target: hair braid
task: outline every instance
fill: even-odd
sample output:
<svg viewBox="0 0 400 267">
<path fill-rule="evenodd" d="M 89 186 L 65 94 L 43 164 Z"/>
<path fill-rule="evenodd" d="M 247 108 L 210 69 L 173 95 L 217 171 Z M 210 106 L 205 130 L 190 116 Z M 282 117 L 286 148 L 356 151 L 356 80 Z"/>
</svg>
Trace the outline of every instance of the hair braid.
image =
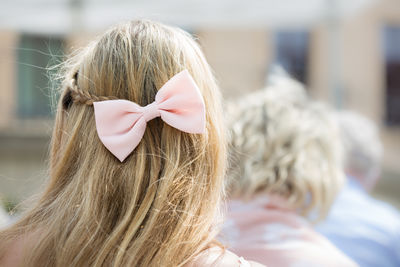
<svg viewBox="0 0 400 267">
<path fill-rule="evenodd" d="M 109 100 L 113 100 L 117 99 L 116 97 L 112 96 L 97 96 L 87 91 L 85 91 L 81 89 L 77 86 L 77 82 L 76 79 L 72 79 L 70 84 L 68 87 L 73 102 L 88 105 L 93 105 L 93 102 Z"/>
</svg>

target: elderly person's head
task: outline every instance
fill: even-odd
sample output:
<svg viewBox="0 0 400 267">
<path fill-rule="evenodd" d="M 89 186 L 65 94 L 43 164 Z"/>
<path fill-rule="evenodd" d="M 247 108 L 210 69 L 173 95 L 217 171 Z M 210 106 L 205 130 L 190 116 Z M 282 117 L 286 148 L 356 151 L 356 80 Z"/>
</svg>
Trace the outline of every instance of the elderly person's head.
<svg viewBox="0 0 400 267">
<path fill-rule="evenodd" d="M 232 162 L 229 174 L 231 197 L 236 198 L 249 199 L 260 195 L 267 196 L 277 196 L 284 199 L 287 206 L 296 210 L 306 217 L 312 210 L 320 217 L 325 216 L 343 182 L 343 176 L 341 161 L 341 147 L 336 123 L 330 110 L 322 104 L 311 101 L 301 85 L 289 79 L 281 79 L 265 89 L 251 94 L 227 106 L 230 115 L 229 124 L 231 131 L 231 154 Z"/>
<path fill-rule="evenodd" d="M 337 113 L 337 117 L 339 124 L 341 137 L 344 148 L 344 164 L 347 175 L 355 179 L 357 179 L 366 190 L 372 190 L 380 175 L 380 168 L 383 151 L 382 144 L 379 135 L 379 130 L 373 122 L 367 118 L 359 114 L 349 111 L 342 111 Z"/>
</svg>

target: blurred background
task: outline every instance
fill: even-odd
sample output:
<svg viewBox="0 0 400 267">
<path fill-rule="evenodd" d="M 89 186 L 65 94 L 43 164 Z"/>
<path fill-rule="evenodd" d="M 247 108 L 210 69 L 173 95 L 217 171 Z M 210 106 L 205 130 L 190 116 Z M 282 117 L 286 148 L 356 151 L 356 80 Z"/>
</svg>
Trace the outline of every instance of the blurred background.
<svg viewBox="0 0 400 267">
<path fill-rule="evenodd" d="M 118 22 L 141 18 L 148 18 L 181 27 L 198 38 L 208 60 L 214 70 L 226 99 L 238 97 L 248 92 L 260 89 L 265 85 L 268 73 L 278 65 L 283 67 L 289 74 L 305 84 L 312 97 L 329 103 L 339 109 L 350 109 L 369 117 L 379 126 L 384 147 L 384 154 L 382 178 L 372 194 L 400 207 L 400 82 L 400 0 L 217 0 L 137 0 L 133 1 L 123 0 L 0 0 L 0 197 L 8 209 L 37 192 L 46 178 L 49 139 L 51 132 L 55 98 L 50 68 L 64 59 L 66 55 L 86 44 L 105 29 Z"/>
</svg>

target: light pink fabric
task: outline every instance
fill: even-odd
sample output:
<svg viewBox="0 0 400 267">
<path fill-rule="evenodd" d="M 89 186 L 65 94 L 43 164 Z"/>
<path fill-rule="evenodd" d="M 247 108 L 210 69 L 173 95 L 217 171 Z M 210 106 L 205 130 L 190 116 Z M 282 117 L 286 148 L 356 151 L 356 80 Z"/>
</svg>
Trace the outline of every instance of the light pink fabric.
<svg viewBox="0 0 400 267">
<path fill-rule="evenodd" d="M 156 95 L 154 102 L 144 107 L 127 100 L 113 100 L 94 102 L 94 106 L 96 125 L 99 138 L 108 150 L 118 158 L 122 162 L 136 147 L 142 139 L 148 121 L 160 116 L 164 122 L 175 128 L 188 133 L 199 134 L 205 132 L 205 105 L 200 90 L 187 70 L 184 70 L 174 76 L 162 86 Z"/>
<path fill-rule="evenodd" d="M 232 201 L 229 206 L 228 218 L 221 239 L 225 239 L 229 248 L 238 255 L 244 257 L 249 260 L 253 260 L 269 266 L 291 267 L 310 266 L 358 266 L 356 264 L 336 248 L 324 237 L 312 229 L 309 223 L 304 219 L 291 210 L 282 208 L 282 204 L 274 205 L 266 199 L 258 199 L 253 202 L 248 203 L 244 203 L 240 201 Z"/>
<path fill-rule="evenodd" d="M 267 267 L 259 263 L 245 260 L 243 257 L 240 257 L 228 250 L 226 250 L 220 247 L 213 247 L 208 249 L 207 249 L 202 252 L 198 255 L 190 262 L 183 267 L 202 267 L 209 266 L 215 267 L 217 266 L 222 267 L 226 266 L 227 267 L 235 266 L 240 267 Z"/>
</svg>

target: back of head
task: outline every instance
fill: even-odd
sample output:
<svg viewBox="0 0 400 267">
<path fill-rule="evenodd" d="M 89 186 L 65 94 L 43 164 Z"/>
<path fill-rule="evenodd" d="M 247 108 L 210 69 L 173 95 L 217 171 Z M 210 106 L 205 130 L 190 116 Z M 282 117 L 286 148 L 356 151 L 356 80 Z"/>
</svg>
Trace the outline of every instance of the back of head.
<svg viewBox="0 0 400 267">
<path fill-rule="evenodd" d="M 213 239 L 213 226 L 221 198 L 225 160 L 225 142 L 221 119 L 219 91 L 209 67 L 199 47 L 189 35 L 179 29 L 148 21 L 134 21 L 114 27 L 65 63 L 63 75 L 63 85 L 53 133 L 50 160 L 50 180 L 38 204 L 25 215 L 16 225 L 0 234 L 0 243 L 3 247 L 6 242 L 27 234 L 38 233 L 37 240 L 25 257 L 30 266 L 177 266 L 189 260 Z M 129 157 L 121 164 L 102 144 L 97 135 L 92 102 L 118 98 L 129 100 L 143 106 L 153 102 L 157 92 L 168 79 L 186 68 L 200 89 L 206 108 L 206 133 L 201 135 L 182 132 L 166 124 L 159 118 L 149 121 L 142 140 Z"/>
<path fill-rule="evenodd" d="M 235 198 L 249 199 L 259 195 L 266 195 L 283 197 L 287 201 L 287 205 L 304 215 L 314 210 L 320 217 L 325 216 L 342 183 L 343 178 L 340 158 L 341 154 L 337 128 L 330 111 L 322 104 L 309 100 L 302 86 L 296 82 L 292 81 L 287 78 L 282 78 L 277 82 L 263 90 L 253 93 L 237 102 L 232 103 L 230 112 L 231 140 L 231 154 L 233 158 L 233 163 L 229 172 L 231 196 Z"/>
<path fill-rule="evenodd" d="M 380 167 L 383 151 L 378 129 L 374 123 L 366 117 L 350 111 L 342 111 L 337 113 L 337 118 L 339 123 L 341 138 L 344 148 L 344 157 L 345 169 L 347 173 L 355 178 L 368 190 L 372 189 L 376 182 L 380 174 Z"/>
</svg>

